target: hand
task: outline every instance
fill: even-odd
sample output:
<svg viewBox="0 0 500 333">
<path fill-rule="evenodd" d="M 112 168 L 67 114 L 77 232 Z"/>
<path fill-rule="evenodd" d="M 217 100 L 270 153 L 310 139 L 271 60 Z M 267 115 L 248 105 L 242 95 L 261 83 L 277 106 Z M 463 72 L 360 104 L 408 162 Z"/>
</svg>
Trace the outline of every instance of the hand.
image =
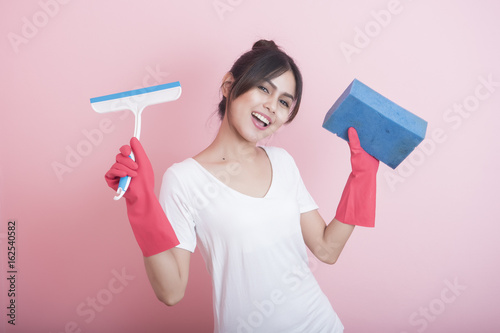
<svg viewBox="0 0 500 333">
<path fill-rule="evenodd" d="M 131 152 L 131 148 L 129 145 L 125 145 L 120 148 L 120 154 L 116 155 L 116 162 L 105 175 L 105 179 L 109 187 L 117 191 L 120 178 L 128 176 L 133 177 L 138 176 L 136 171 L 138 167 L 137 163 L 132 160 L 129 156 Z"/>
<path fill-rule="evenodd" d="M 154 174 L 152 166 L 142 146 L 137 138 L 133 137 L 130 141 L 130 146 L 125 145 L 120 148 L 120 153 L 116 157 L 116 162 L 106 174 L 105 179 L 109 186 L 115 190 L 117 189 L 120 177 L 128 176 L 132 177 L 129 187 L 124 195 L 126 199 L 127 213 L 134 235 L 145 257 L 148 257 L 167 250 L 179 244 L 179 242 L 171 225 L 166 216 L 154 193 Z M 129 156 L 132 150 L 136 160 L 135 163 Z"/>
<path fill-rule="evenodd" d="M 136 201 L 138 197 L 154 192 L 154 174 L 152 166 L 141 144 L 137 138 L 133 137 L 130 141 L 130 145 L 125 145 L 120 148 L 120 154 L 116 154 L 116 162 L 106 174 L 105 179 L 109 186 L 116 191 L 121 177 L 129 176 L 132 177 L 129 187 L 124 195 L 125 198 L 132 203 Z M 133 151 L 136 160 L 135 162 L 129 157 L 131 152 Z"/>
<path fill-rule="evenodd" d="M 364 151 L 361 146 L 356 130 L 352 127 L 348 129 L 349 145 L 351 152 L 351 161 L 352 171 L 347 181 L 338 206 L 335 218 L 342 223 L 369 227 L 373 227 L 375 223 L 376 193 L 376 175 L 379 165 L 379 161 Z"/>
<path fill-rule="evenodd" d="M 348 130 L 349 143 L 348 141 L 351 153 L 351 162 L 352 172 L 356 174 L 365 172 L 376 173 L 378 169 L 379 163 L 377 159 L 370 155 L 361 147 L 359 138 L 356 130 L 352 126 Z"/>
</svg>

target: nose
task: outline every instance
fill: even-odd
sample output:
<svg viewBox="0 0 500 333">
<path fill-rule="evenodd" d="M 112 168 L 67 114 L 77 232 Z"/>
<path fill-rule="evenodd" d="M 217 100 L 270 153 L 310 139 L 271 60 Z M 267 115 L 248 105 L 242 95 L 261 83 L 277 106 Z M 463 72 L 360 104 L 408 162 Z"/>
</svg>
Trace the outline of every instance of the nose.
<svg viewBox="0 0 500 333">
<path fill-rule="evenodd" d="M 264 107 L 268 110 L 273 113 L 275 113 L 277 105 L 277 98 L 275 98 L 271 96 L 269 96 L 264 102 Z"/>
</svg>

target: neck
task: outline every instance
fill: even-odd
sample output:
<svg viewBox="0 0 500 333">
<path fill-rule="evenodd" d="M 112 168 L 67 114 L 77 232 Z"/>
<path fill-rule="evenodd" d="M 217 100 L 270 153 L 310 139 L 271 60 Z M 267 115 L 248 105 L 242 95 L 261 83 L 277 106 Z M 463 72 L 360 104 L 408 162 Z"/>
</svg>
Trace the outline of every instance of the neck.
<svg viewBox="0 0 500 333">
<path fill-rule="evenodd" d="M 226 115 L 222 122 L 216 137 L 207 149 L 211 151 L 211 154 L 214 160 L 227 161 L 239 161 L 252 159 L 256 157 L 258 152 L 258 149 L 255 142 L 250 142 L 241 137 L 238 133 L 229 123 Z"/>
</svg>

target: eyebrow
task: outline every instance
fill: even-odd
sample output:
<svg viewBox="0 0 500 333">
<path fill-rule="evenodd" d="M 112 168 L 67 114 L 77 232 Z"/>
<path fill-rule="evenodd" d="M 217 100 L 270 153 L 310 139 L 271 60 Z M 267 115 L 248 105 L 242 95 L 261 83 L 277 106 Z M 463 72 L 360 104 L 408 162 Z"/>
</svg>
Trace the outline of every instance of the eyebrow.
<svg viewBox="0 0 500 333">
<path fill-rule="evenodd" d="M 265 81 L 273 87 L 273 89 L 277 89 L 277 86 L 274 84 L 268 79 L 264 79 Z M 290 99 L 295 100 L 294 96 L 292 94 L 285 92 L 282 94 L 285 95 L 287 97 L 292 98 Z"/>
</svg>

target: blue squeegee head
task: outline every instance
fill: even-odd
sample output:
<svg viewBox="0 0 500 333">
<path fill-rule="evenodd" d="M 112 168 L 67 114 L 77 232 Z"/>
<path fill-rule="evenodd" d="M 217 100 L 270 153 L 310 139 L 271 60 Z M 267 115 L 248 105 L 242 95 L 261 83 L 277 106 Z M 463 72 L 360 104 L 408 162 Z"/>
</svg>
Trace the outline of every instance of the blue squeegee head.
<svg viewBox="0 0 500 333">
<path fill-rule="evenodd" d="M 404 109 L 359 81 L 355 78 L 326 114 L 322 127 L 348 141 L 347 129 L 352 126 L 357 130 L 361 145 L 365 151 L 390 167 L 394 169 L 422 142 L 425 137 L 427 122 L 421 118 Z"/>
</svg>

